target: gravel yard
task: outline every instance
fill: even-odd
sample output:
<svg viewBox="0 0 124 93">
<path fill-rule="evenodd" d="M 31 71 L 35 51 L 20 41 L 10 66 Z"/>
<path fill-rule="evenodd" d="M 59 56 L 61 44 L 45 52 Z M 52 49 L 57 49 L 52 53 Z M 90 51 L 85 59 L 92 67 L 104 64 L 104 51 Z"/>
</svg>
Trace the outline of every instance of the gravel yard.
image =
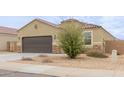
<svg viewBox="0 0 124 93">
<path fill-rule="evenodd" d="M 115 63 L 111 62 L 111 56 L 108 57 L 110 58 L 97 58 L 89 57 L 84 54 L 81 55 L 75 59 L 70 59 L 65 55 L 56 55 L 52 54 L 54 55 L 41 55 L 37 57 L 33 57 L 32 59 L 28 58 L 26 58 L 22 60 L 14 61 L 17 62 L 24 64 L 32 64 L 47 65 L 57 66 L 72 67 L 84 68 L 93 69 L 99 69 L 114 70 L 124 70 L 124 55 L 122 55 L 118 56 L 118 62 Z"/>
</svg>

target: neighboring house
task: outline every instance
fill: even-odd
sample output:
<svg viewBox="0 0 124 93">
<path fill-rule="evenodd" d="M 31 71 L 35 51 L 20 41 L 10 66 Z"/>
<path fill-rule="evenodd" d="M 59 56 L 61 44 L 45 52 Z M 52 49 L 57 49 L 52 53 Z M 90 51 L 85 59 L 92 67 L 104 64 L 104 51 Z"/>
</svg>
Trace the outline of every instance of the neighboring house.
<svg viewBox="0 0 124 93">
<path fill-rule="evenodd" d="M 86 47 L 91 48 L 97 48 L 103 50 L 104 50 L 104 41 L 107 40 L 113 40 L 117 39 L 113 36 L 102 27 L 97 25 L 85 23 L 74 19 L 69 19 L 61 22 L 61 24 L 56 25 L 47 21 L 40 19 L 36 19 L 34 20 L 20 29 L 18 31 L 18 44 L 17 44 L 20 49 L 21 52 L 31 52 L 35 53 L 39 52 L 44 53 L 56 53 L 61 50 L 60 49 L 58 46 L 58 42 L 57 37 L 58 33 L 60 32 L 62 27 L 66 24 L 73 21 L 76 24 L 74 25 L 78 25 L 82 26 L 83 31 L 82 34 L 84 34 Z"/>
<path fill-rule="evenodd" d="M 4 27 L 0 26 L 0 51 L 6 51 L 7 49 L 7 42 L 12 41 L 17 41 L 17 32 L 16 34 L 17 29 L 6 27 Z"/>
</svg>

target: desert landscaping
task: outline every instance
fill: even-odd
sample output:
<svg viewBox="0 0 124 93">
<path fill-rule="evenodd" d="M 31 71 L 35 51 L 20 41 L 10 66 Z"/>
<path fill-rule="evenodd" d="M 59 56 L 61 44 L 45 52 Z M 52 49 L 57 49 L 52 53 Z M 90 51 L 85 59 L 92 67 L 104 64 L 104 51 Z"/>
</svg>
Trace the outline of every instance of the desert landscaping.
<svg viewBox="0 0 124 93">
<path fill-rule="evenodd" d="M 56 66 L 69 67 L 79 68 L 90 69 L 97 69 L 112 70 L 124 70 L 124 55 L 118 55 L 118 59 L 117 62 L 112 62 L 111 60 L 111 56 L 112 55 L 108 54 L 108 58 L 98 58 L 86 56 L 86 54 L 82 54 L 75 59 L 71 59 L 66 56 L 67 55 L 61 54 L 53 54 L 49 55 L 41 55 L 36 57 L 30 58 L 23 58 L 20 60 L 14 61 L 14 63 L 30 64 L 46 65 Z"/>
<path fill-rule="evenodd" d="M 43 74 L 47 74 L 52 76 L 69 76 L 67 75 L 74 76 L 88 76 L 83 74 L 88 72 L 87 71 L 91 72 L 94 70 L 95 74 L 91 73 L 94 75 L 98 72 L 96 76 L 98 75 L 102 75 L 107 76 L 108 72 L 110 76 L 116 76 L 115 72 L 120 71 L 124 72 L 124 48 L 123 50 L 124 44 L 124 40 L 121 40 L 117 38 L 111 34 L 101 26 L 100 25 L 92 24 L 75 19 L 71 19 L 63 20 L 59 24 L 55 24 L 45 20 L 37 18 L 28 23 L 28 24 L 17 30 L 17 33 L 14 33 L 15 36 L 17 36 L 15 40 L 4 42 L 6 47 L 6 52 L 1 53 L 0 61 L 3 62 L 8 62 L 6 63 L 2 63 L 1 62 L 0 67 L 5 70 L 10 70 L 23 72 Z M 76 69 L 77 72 L 74 73 L 72 72 Z M 110 75 L 109 71 L 113 73 Z M 65 73 L 61 75 L 60 75 L 61 73 Z M 7 34 L 8 36 L 8 32 L 6 32 Z M 87 70 L 86 72 L 83 70 Z M 98 71 L 102 71 L 102 73 L 100 72 Z M 104 70 L 106 74 L 104 74 Z M 89 72 L 88 75 L 90 75 Z M 54 74 L 57 73 L 56 75 Z"/>
</svg>

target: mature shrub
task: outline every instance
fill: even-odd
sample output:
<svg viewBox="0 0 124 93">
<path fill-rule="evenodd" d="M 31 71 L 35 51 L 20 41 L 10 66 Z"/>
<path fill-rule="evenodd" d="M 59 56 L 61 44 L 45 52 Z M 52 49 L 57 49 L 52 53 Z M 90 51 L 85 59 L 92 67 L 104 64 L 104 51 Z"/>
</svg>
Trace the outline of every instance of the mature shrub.
<svg viewBox="0 0 124 93">
<path fill-rule="evenodd" d="M 95 51 L 90 51 L 92 52 L 88 52 L 87 55 L 87 56 L 100 58 L 107 58 L 108 56 L 101 52 Z"/>
<path fill-rule="evenodd" d="M 60 46 L 67 55 L 71 58 L 76 58 L 76 56 L 80 54 L 82 51 L 84 47 L 83 36 L 83 32 L 81 27 L 79 26 L 77 26 L 72 22 L 68 24 L 67 23 L 64 27 L 63 25 L 63 29 L 59 34 L 58 38 L 59 40 Z"/>
</svg>

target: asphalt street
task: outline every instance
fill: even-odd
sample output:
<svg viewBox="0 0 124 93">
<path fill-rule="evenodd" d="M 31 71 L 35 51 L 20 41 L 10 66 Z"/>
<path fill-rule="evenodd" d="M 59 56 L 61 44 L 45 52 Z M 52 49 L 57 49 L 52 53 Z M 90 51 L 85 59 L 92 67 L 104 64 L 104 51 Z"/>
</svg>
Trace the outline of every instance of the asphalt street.
<svg viewBox="0 0 124 93">
<path fill-rule="evenodd" d="M 25 73 L 21 72 L 13 71 L 4 70 L 0 69 L 0 77 L 52 77 L 52 76 L 40 74 L 39 74 Z"/>
</svg>

